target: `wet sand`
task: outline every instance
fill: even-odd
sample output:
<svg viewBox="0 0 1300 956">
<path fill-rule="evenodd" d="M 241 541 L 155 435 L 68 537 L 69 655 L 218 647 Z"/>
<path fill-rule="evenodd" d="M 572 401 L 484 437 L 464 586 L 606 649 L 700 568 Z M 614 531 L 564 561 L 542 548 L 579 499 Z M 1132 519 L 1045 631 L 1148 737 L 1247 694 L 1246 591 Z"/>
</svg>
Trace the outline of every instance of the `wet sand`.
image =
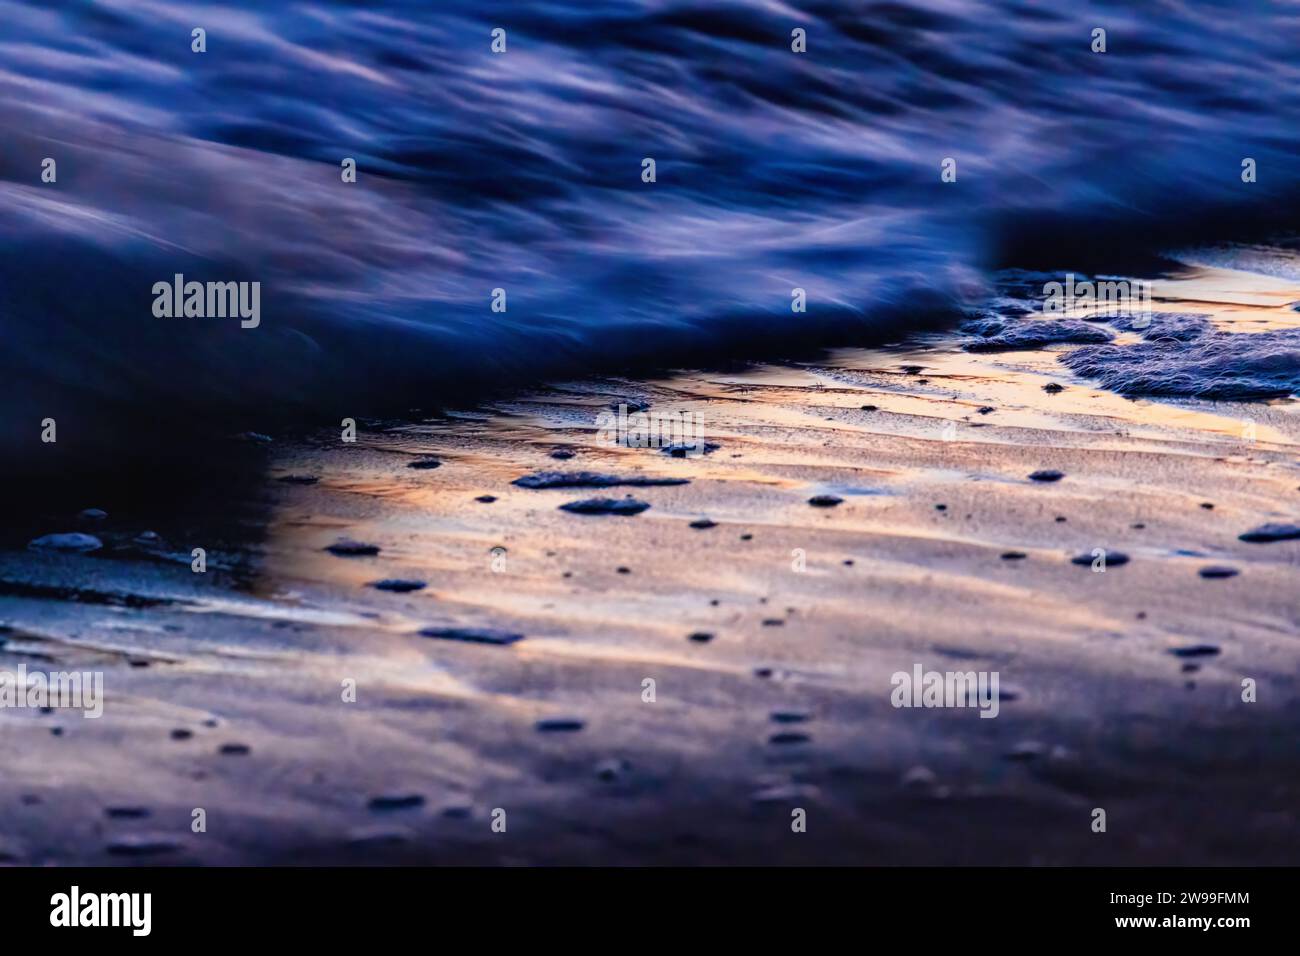
<svg viewBox="0 0 1300 956">
<path fill-rule="evenodd" d="M 1266 522 L 1295 522 L 1300 498 L 1300 424 L 1294 403 L 1136 402 L 1091 387 L 1058 364 L 1056 349 L 968 355 L 952 337 L 932 336 L 901 350 L 842 350 L 817 362 L 724 373 L 685 372 L 657 381 L 585 380 L 438 418 L 361 423 L 354 445 L 332 430 L 237 447 L 262 465 L 250 487 L 196 493 L 152 510 L 145 494 L 115 491 L 120 507 L 98 501 L 93 483 L 61 513 L 21 515 L 0 557 L 0 667 L 103 670 L 108 700 L 99 721 L 65 711 L 0 710 L 0 860 L 13 863 L 387 863 L 1284 864 L 1298 859 L 1300 799 L 1300 541 L 1245 543 L 1238 535 Z M 598 412 L 623 400 L 698 413 L 714 452 L 691 459 L 601 442 L 594 431 Z M 1003 695 L 996 720 L 969 708 L 895 709 L 890 676 L 918 665 L 937 671 L 998 671 Z M 542 470 L 688 480 L 669 486 L 529 489 L 511 482 Z M 24 551 L 34 530 L 93 532 L 106 546 L 85 556 Z M 562 503 L 630 494 L 651 507 L 633 517 L 570 514 Z M 1100 574 L 1071 560 L 1099 548 L 1129 556 Z M 343 537 L 380 548 L 375 556 L 338 556 L 325 550 Z M 492 630 L 471 641 L 419 635 L 425 628 Z M 426 583 L 406 594 L 369 586 L 386 578 Z M 209 572 L 191 573 L 191 548 L 208 547 Z M 1267 325 L 1277 301 L 1241 309 Z M 207 832 L 191 832 L 193 809 L 206 810 Z M 806 810 L 806 833 L 791 832 L 793 809 Z M 1242 702 L 1242 679 L 1256 681 L 1257 701 Z M 1106 810 L 1107 832 L 1092 832 L 1094 808 Z M 107 519 L 76 519 L 79 508 L 99 506 Z M 1203 578 L 1206 567 L 1232 567 L 1233 577 Z M 1027 477 L 1048 468 L 1065 476 L 1049 483 Z M 841 498 L 833 508 L 809 505 L 816 494 Z"/>
</svg>

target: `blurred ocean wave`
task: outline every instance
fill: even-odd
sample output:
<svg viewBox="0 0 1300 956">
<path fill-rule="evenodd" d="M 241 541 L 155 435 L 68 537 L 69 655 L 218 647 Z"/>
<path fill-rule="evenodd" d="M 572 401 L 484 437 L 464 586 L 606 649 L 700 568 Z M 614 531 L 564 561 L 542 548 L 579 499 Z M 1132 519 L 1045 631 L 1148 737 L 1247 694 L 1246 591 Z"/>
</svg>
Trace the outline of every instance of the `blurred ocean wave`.
<svg viewBox="0 0 1300 956">
<path fill-rule="evenodd" d="M 1265 234 L 1294 221 L 1300 176 L 1300 7 L 1293 3 L 1036 3 L 1025 0 L 746 3 L 399 0 L 208 4 L 119 0 L 54 5 L 0 1 L 0 309 L 5 443 L 31 439 L 33 415 L 98 428 L 145 405 L 167 416 L 209 412 L 247 418 L 361 413 L 386 403 L 425 404 L 518 386 L 541 377 L 867 341 L 949 317 L 984 299 L 996 267 L 1144 269 L 1167 247 Z M 254 331 L 220 319 L 155 319 L 150 286 L 177 273 L 196 280 L 261 281 L 263 324 Z M 42 157 L 58 159 L 57 184 L 39 182 Z M 342 158 L 357 159 L 359 182 L 341 182 Z M 493 55 L 490 32 L 506 29 L 508 53 Z M 190 51 L 192 28 L 207 30 L 207 53 Z M 657 183 L 641 182 L 642 158 L 656 158 Z M 940 182 L 940 162 L 957 159 L 957 182 Z M 807 53 L 791 52 L 793 28 L 807 30 Z M 808 312 L 790 310 L 794 287 L 807 290 Z M 1242 183 L 1242 158 L 1257 161 L 1258 181 Z M 1095 27 L 1107 30 L 1107 53 L 1090 51 Z M 507 291 L 507 312 L 490 311 L 492 289 Z"/>
</svg>

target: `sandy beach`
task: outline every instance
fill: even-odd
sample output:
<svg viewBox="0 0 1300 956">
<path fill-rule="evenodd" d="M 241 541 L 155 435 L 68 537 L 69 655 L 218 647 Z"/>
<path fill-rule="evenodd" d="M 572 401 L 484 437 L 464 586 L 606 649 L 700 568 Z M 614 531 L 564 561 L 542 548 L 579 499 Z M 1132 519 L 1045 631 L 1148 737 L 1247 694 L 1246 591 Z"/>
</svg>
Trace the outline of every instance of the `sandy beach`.
<svg viewBox="0 0 1300 956">
<path fill-rule="evenodd" d="M 359 423 L 355 444 L 334 428 L 229 444 L 252 464 L 243 483 L 86 488 L 57 494 L 11 523 L 0 559 L 0 668 L 103 671 L 104 717 L 9 708 L 0 714 L 0 861 L 21 864 L 469 863 L 1292 864 L 1300 848 L 1300 711 L 1298 707 L 1300 540 L 1241 541 L 1252 528 L 1296 520 L 1300 426 L 1293 403 L 1128 400 L 1071 374 L 1058 360 L 1067 346 L 990 353 L 964 351 L 958 336 L 933 334 L 895 348 L 837 350 L 814 362 L 679 373 L 650 381 L 584 379 L 437 416 Z M 1284 323 L 1300 290 L 1255 284 L 1234 295 L 1240 276 L 1206 270 L 1162 291 L 1167 309 L 1192 308 L 1241 331 Z M 620 403 L 696 413 L 714 450 L 694 458 L 600 441 L 597 417 Z M 903 709 L 891 705 L 891 674 L 924 670 L 998 672 L 997 719 L 970 708 Z M 585 472 L 642 482 L 610 487 L 520 487 L 522 476 Z M 87 554 L 28 550 L 29 539 L 58 531 L 93 534 L 104 546 Z M 629 496 L 650 506 L 634 515 L 576 514 L 559 507 L 578 500 Z M 342 539 L 379 549 L 359 556 L 327 551 Z M 194 547 L 206 548 L 208 571 L 191 571 Z"/>
</svg>

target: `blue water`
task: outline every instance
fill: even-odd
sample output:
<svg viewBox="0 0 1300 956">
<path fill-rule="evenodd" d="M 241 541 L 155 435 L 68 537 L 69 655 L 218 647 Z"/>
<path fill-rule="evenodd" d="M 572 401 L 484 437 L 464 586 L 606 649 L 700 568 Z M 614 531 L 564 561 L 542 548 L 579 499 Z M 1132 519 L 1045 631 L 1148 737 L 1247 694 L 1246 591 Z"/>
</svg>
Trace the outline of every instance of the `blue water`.
<svg viewBox="0 0 1300 956">
<path fill-rule="evenodd" d="M 375 0 L 205 4 L 143 0 L 0 3 L 0 395 L 7 441 L 29 441 L 33 419 L 57 414 L 72 434 L 128 421 L 137 429 L 203 412 L 247 424 L 457 401 L 551 376 L 713 360 L 863 341 L 957 318 L 987 297 L 994 268 L 1149 270 L 1169 245 L 1266 235 L 1294 222 L 1300 183 L 1300 7 L 1290 3 L 958 0 L 924 3 Z M 187 279 L 261 281 L 262 324 L 254 330 L 228 319 L 155 318 L 151 285 L 180 271 Z M 40 183 L 40 160 L 57 158 L 58 183 Z M 808 53 L 790 52 L 791 28 L 806 28 Z M 358 183 L 341 182 L 342 158 L 358 160 Z M 1107 29 L 1107 53 L 1090 52 L 1093 27 Z M 490 52 L 492 28 L 507 30 L 507 53 Z M 1258 182 L 1241 182 L 1242 157 L 1257 160 Z M 192 28 L 207 30 L 207 53 L 190 51 Z M 642 158 L 657 160 L 657 183 L 641 182 Z M 791 312 L 792 288 L 807 290 L 807 313 Z M 956 158 L 957 182 L 941 182 L 940 163 Z M 491 312 L 492 289 L 506 289 L 507 312 Z"/>
</svg>

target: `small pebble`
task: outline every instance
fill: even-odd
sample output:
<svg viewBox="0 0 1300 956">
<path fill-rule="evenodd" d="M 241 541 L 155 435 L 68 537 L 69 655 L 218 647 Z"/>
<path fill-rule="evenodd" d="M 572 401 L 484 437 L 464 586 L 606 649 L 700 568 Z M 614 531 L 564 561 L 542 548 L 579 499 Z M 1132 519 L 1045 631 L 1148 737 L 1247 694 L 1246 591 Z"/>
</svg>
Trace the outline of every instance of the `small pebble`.
<svg viewBox="0 0 1300 956">
<path fill-rule="evenodd" d="M 609 783 L 616 782 L 630 771 L 631 767 L 628 761 L 620 759 L 607 759 L 596 765 L 595 772 L 597 779 Z"/>
<path fill-rule="evenodd" d="M 1051 469 L 1033 471 L 1028 477 L 1031 480 L 1041 482 L 1055 482 L 1060 480 L 1064 477 L 1064 473 Z"/>
<path fill-rule="evenodd" d="M 375 589 L 400 593 L 404 593 L 421 590 L 426 587 L 426 582 L 412 579 L 384 579 L 369 583 Z"/>
<path fill-rule="evenodd" d="M 1215 656 L 1221 653 L 1220 648 L 1214 645 L 1208 644 L 1196 644 L 1187 646 L 1169 649 L 1169 653 L 1182 658 L 1191 658 L 1198 657 Z"/>
<path fill-rule="evenodd" d="M 1239 540 L 1252 543 L 1267 543 L 1300 538 L 1300 526 L 1287 523 L 1266 523 L 1239 535 Z"/>
<path fill-rule="evenodd" d="M 599 498 L 587 499 L 571 502 L 561 505 L 559 509 L 575 514 L 584 515 L 604 515 L 633 516 L 647 510 L 650 504 L 629 497 L 622 499 Z"/>
<path fill-rule="evenodd" d="M 369 809 L 373 811 L 382 812 L 417 808 L 425 805 L 425 798 L 418 794 L 400 794 L 398 795 L 382 795 L 371 798 L 368 804 Z"/>
<path fill-rule="evenodd" d="M 820 494 L 808 499 L 808 504 L 817 507 L 834 507 L 841 503 L 843 499 L 837 496 L 828 494 Z"/>
<path fill-rule="evenodd" d="M 1223 579 L 1235 576 L 1239 573 L 1237 569 L 1226 566 L 1208 566 L 1200 569 L 1198 572 L 1201 577 L 1207 579 Z"/>
<path fill-rule="evenodd" d="M 575 732 L 580 731 L 584 728 L 585 724 L 582 720 L 569 718 L 548 718 L 536 722 L 535 729 L 540 732 Z"/>
<path fill-rule="evenodd" d="M 524 638 L 523 634 L 492 628 L 429 627 L 418 632 L 421 637 L 498 645 L 510 645 Z"/>
<path fill-rule="evenodd" d="M 712 640 L 714 636 L 711 632 L 692 632 L 688 637 L 688 640 L 697 643 L 706 643 Z"/>
<path fill-rule="evenodd" d="M 790 745 L 806 743 L 812 741 L 809 735 L 801 732 L 787 731 L 783 731 L 771 735 L 768 739 L 768 743 L 774 745 Z"/>
<path fill-rule="evenodd" d="M 324 549 L 337 556 L 348 557 L 377 555 L 380 551 L 380 547 L 348 539 L 341 539 Z"/>
<path fill-rule="evenodd" d="M 1109 568 L 1122 566 L 1128 563 L 1129 558 L 1125 553 L 1117 551 L 1105 551 L 1103 567 Z M 1071 563 L 1078 566 L 1091 567 L 1096 559 L 1091 553 L 1077 555 L 1071 559 Z"/>
<path fill-rule="evenodd" d="M 407 464 L 407 468 L 419 470 L 428 470 L 435 469 L 441 466 L 442 462 L 435 458 L 427 457 L 413 460 Z"/>
<path fill-rule="evenodd" d="M 105 811 L 106 816 L 111 819 L 141 819 L 149 816 L 150 812 L 147 808 L 136 806 L 123 806 L 119 807 L 108 807 Z"/>
<path fill-rule="evenodd" d="M 32 540 L 27 547 L 32 550 L 86 553 L 101 549 L 103 545 L 100 539 L 92 535 L 80 533 L 56 533 L 42 536 Z"/>
<path fill-rule="evenodd" d="M 250 753 L 251 749 L 248 745 L 239 743 L 228 743 L 222 745 L 219 749 L 219 753 L 223 755 L 246 755 Z"/>
<path fill-rule="evenodd" d="M 707 518 L 701 518 L 690 522 L 689 527 L 699 530 L 709 529 L 715 527 L 717 523 Z"/>
</svg>

